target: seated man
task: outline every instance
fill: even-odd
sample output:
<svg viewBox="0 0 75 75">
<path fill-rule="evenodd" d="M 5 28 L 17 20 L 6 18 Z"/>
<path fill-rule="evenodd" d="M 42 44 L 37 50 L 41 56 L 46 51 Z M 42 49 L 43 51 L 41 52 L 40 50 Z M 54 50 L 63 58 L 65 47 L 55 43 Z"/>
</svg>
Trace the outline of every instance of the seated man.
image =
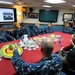
<svg viewBox="0 0 75 75">
<path fill-rule="evenodd" d="M 29 35 L 27 36 L 30 37 L 30 32 L 28 28 L 23 26 L 24 25 L 20 25 L 20 27 L 18 29 L 14 30 L 14 34 L 16 39 L 20 39 L 23 38 L 24 33 L 25 34 Z"/>
<path fill-rule="evenodd" d="M 65 22 L 65 25 L 63 33 L 64 32 L 70 34 L 74 33 L 73 32 L 73 29 L 71 28 L 69 23 L 67 22 Z"/>
<path fill-rule="evenodd" d="M 22 31 L 23 35 L 26 34 L 27 34 L 29 38 L 30 36 L 30 31 L 28 27 L 24 27 L 24 25 Z"/>
<path fill-rule="evenodd" d="M 15 38 L 10 35 L 5 31 L 2 31 L 1 29 L 0 34 L 0 43 L 10 41 L 15 40 Z"/>
<path fill-rule="evenodd" d="M 44 33 L 43 27 L 42 29 L 40 26 L 40 22 L 38 20 L 33 28 L 33 32 L 32 36 L 36 36 Z"/>
<path fill-rule="evenodd" d="M 54 48 L 54 42 L 52 40 L 48 39 L 47 40 L 43 40 L 41 44 L 41 50 L 43 58 L 37 63 L 35 64 L 29 64 L 24 61 L 21 59 L 19 54 L 16 48 L 15 50 L 14 50 L 12 59 L 11 60 L 14 67 L 16 71 L 17 72 L 21 74 L 22 75 L 62 75 L 62 62 L 59 56 L 60 55 L 55 54 L 52 52 Z"/>
<path fill-rule="evenodd" d="M 45 29 L 45 33 L 49 33 L 54 31 L 53 30 L 51 26 L 53 25 L 50 23 L 48 23 L 48 27 Z"/>
<path fill-rule="evenodd" d="M 71 40 L 73 47 L 74 48 L 69 50 L 71 51 L 64 51 L 65 54 L 66 52 L 66 57 L 64 57 L 62 56 L 63 52 L 62 50 L 60 53 L 59 53 L 63 61 L 64 67 L 63 68 L 64 72 L 68 75 L 75 75 L 75 36 L 72 37 L 72 42 Z"/>
</svg>

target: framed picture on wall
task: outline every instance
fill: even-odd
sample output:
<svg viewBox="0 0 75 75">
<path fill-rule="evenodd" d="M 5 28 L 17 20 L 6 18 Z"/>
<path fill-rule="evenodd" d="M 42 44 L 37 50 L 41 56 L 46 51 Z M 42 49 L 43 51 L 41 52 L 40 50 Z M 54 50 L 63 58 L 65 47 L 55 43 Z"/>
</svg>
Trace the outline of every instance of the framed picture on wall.
<svg viewBox="0 0 75 75">
<path fill-rule="evenodd" d="M 72 21 L 73 19 L 73 13 L 64 13 L 63 16 L 63 21 Z"/>
<path fill-rule="evenodd" d="M 38 17 L 38 13 L 28 13 L 28 18 L 30 18 L 37 19 Z"/>
</svg>

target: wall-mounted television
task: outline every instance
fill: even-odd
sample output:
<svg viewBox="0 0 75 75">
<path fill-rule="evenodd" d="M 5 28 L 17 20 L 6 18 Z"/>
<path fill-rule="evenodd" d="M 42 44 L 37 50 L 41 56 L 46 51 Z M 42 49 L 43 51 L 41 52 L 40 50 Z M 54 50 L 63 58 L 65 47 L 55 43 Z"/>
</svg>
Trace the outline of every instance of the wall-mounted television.
<svg viewBox="0 0 75 75">
<path fill-rule="evenodd" d="M 16 22 L 17 21 L 16 10 L 17 9 L 11 8 L 1 8 L 0 6 L 0 23 L 5 23 L 12 22 Z"/>
<path fill-rule="evenodd" d="M 44 22 L 57 22 L 58 16 L 58 12 L 60 11 L 56 10 L 39 10 L 39 21 Z"/>
</svg>

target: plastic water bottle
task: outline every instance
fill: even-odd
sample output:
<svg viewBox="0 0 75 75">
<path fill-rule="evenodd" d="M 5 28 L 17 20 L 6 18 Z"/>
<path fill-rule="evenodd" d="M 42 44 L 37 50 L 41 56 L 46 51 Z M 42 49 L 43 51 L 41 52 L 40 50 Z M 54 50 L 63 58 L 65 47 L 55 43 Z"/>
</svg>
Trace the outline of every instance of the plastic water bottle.
<svg viewBox="0 0 75 75">
<path fill-rule="evenodd" d="M 63 39 L 59 38 L 58 43 L 58 45 L 62 45 L 62 40 Z"/>
</svg>

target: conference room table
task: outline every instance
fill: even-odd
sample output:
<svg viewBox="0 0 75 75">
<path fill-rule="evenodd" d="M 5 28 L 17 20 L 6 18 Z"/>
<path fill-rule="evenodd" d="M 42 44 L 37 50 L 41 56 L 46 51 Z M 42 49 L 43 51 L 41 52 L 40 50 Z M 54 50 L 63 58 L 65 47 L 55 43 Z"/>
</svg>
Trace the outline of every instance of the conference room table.
<svg viewBox="0 0 75 75">
<path fill-rule="evenodd" d="M 68 34 L 61 32 L 52 32 L 54 33 L 45 34 L 37 36 L 42 38 L 43 37 L 48 37 L 52 34 L 56 35 L 60 35 L 62 38 L 62 43 L 63 44 L 59 45 L 57 40 L 54 44 L 54 48 L 53 52 L 55 53 L 59 51 L 59 48 L 60 50 L 63 46 L 64 48 L 64 49 L 70 46 L 71 44 L 70 39 L 71 41 L 71 36 L 72 35 Z M 40 61 L 42 57 L 41 50 L 40 52 L 40 47 L 35 50 L 31 50 L 30 51 L 28 50 L 24 50 L 23 48 L 23 52 L 21 56 L 21 57 L 25 62 L 30 63 L 35 63 Z M 15 71 L 13 66 L 11 62 L 11 59 L 6 58 L 2 57 L 2 60 L 0 62 L 0 75 L 16 75 L 16 71 Z M 14 40 L 14 41 L 2 43 L 0 43 L 0 49 L 5 45 L 14 43 L 18 43 L 21 41 L 19 40 Z M 36 35 L 35 37 L 37 37 Z M 34 38 L 33 36 L 32 38 Z"/>
</svg>

